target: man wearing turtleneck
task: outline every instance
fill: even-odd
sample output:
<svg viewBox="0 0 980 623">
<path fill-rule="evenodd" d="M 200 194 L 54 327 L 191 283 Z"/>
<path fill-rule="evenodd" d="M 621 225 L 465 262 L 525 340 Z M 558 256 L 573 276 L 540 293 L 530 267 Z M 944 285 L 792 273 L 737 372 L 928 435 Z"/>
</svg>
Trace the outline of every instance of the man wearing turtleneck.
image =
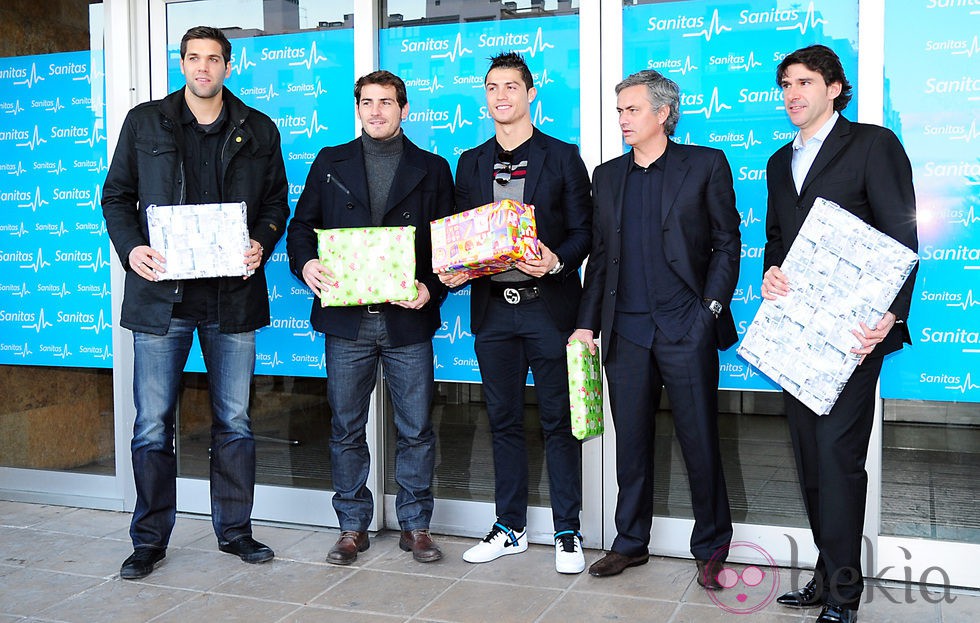
<svg viewBox="0 0 980 623">
<path fill-rule="evenodd" d="M 288 228 L 287 248 L 291 271 L 314 291 L 311 325 L 325 335 L 325 364 L 328 380 L 328 400 L 332 414 L 330 446 L 335 494 L 332 500 L 342 534 L 327 556 L 328 563 L 348 565 L 370 546 L 367 529 L 374 515 L 374 499 L 366 484 L 371 460 L 365 430 L 380 362 L 390 391 L 396 432 L 395 479 L 400 488 L 396 498 L 396 512 L 402 532 L 399 545 L 419 562 L 437 561 L 443 556 L 428 532 L 433 506 L 432 482 L 435 454 L 435 435 L 429 418 L 434 386 L 432 337 L 441 323 L 439 308 L 448 290 L 431 271 L 431 243 L 429 223 L 452 212 L 455 192 L 447 160 L 416 147 L 400 128 L 409 111 L 405 85 L 399 77 L 387 71 L 377 71 L 359 78 L 354 89 L 356 110 L 362 125 L 362 136 L 346 144 L 322 149 L 314 162 Z M 337 285 L 333 276 L 318 260 L 316 229 L 379 227 L 415 226 L 416 299 L 385 304 L 343 307 L 320 307 L 320 293 Z"/>
</svg>

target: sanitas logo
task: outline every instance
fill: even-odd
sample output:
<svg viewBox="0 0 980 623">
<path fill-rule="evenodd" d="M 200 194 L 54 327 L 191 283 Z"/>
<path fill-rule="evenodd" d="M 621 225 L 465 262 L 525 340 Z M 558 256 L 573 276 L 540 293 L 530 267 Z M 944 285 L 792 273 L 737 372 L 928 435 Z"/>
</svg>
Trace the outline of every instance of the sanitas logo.
<svg viewBox="0 0 980 623">
<path fill-rule="evenodd" d="M 705 22 L 703 16 L 690 16 L 681 14 L 675 17 L 664 18 L 653 16 L 648 19 L 647 31 L 652 32 L 678 31 L 703 28 Z"/>
<path fill-rule="evenodd" d="M 932 177 L 947 177 L 952 176 L 973 178 L 967 180 L 966 185 L 978 185 L 977 177 L 980 176 L 980 162 L 961 161 L 957 163 L 937 163 L 933 161 L 927 161 L 924 166 L 924 175 Z"/>
<path fill-rule="evenodd" d="M 422 41 L 405 39 L 401 43 L 401 52 L 421 52 L 442 51 L 449 50 L 451 42 L 447 39 L 435 39 L 430 37 Z"/>
<path fill-rule="evenodd" d="M 520 45 L 526 46 L 530 43 L 531 39 L 528 33 L 519 34 L 515 33 L 509 33 L 501 35 L 496 35 L 480 34 L 478 41 L 478 47 L 482 48 L 489 47 L 499 47 L 508 48 Z"/>
<path fill-rule="evenodd" d="M 980 261 L 980 248 L 968 247 L 964 245 L 960 245 L 957 247 L 936 247 L 932 245 L 927 245 L 920 250 L 920 258 L 924 261 Z"/>
<path fill-rule="evenodd" d="M 91 263 L 94 257 L 92 252 L 75 251 L 65 252 L 67 251 L 55 250 L 55 261 L 61 263 L 83 263 L 81 262 Z"/>
<path fill-rule="evenodd" d="M 739 19 L 738 24 L 742 25 L 751 24 L 761 24 L 776 23 L 795 22 L 799 20 L 800 14 L 797 9 L 783 9 L 773 8 L 767 11 L 758 11 L 742 10 L 739 14 Z"/>
<path fill-rule="evenodd" d="M 88 64 L 71 62 L 63 65 L 54 64 L 50 64 L 48 70 L 48 76 L 75 76 L 85 74 L 88 72 Z"/>
<path fill-rule="evenodd" d="M 737 179 L 740 181 L 765 181 L 767 178 L 767 173 L 765 168 L 753 168 L 745 166 L 739 167 Z"/>
<path fill-rule="evenodd" d="M 927 0 L 926 8 L 930 9 L 941 8 L 965 8 L 980 7 L 980 0 Z"/>
<path fill-rule="evenodd" d="M 290 46 L 286 46 L 282 48 L 263 48 L 260 53 L 260 60 L 264 61 L 271 60 L 287 60 L 304 59 L 306 56 L 306 48 L 295 48 Z"/>
<path fill-rule="evenodd" d="M 429 109 L 424 111 L 410 111 L 406 121 L 409 122 L 445 122 L 449 120 L 450 116 L 449 111 L 440 111 Z"/>
<path fill-rule="evenodd" d="M 920 341 L 924 343 L 968 345 L 976 345 L 980 344 L 980 331 L 971 331 L 961 328 L 952 330 L 942 331 L 934 330 L 930 327 L 926 327 L 921 330 Z"/>
<path fill-rule="evenodd" d="M 782 103 L 783 99 L 781 88 L 773 87 L 767 90 L 761 91 L 746 89 L 742 88 L 739 92 L 739 103 L 767 103 L 778 102 Z"/>
<path fill-rule="evenodd" d="M 89 137 L 89 128 L 86 127 L 72 126 L 65 128 L 60 128 L 56 126 L 51 126 L 50 133 L 50 138 L 55 139 L 67 138 L 86 139 Z"/>
<path fill-rule="evenodd" d="M 969 76 L 964 76 L 957 80 L 942 80 L 934 78 L 927 79 L 924 93 L 929 94 L 971 93 L 977 93 L 980 89 L 980 78 L 976 78 Z"/>
</svg>

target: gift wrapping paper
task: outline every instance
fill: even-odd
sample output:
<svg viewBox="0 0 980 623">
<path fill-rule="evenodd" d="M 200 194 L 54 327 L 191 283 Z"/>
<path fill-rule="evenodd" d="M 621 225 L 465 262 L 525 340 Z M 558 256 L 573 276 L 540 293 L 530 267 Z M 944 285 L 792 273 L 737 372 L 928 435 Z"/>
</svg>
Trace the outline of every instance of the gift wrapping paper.
<svg viewBox="0 0 980 623">
<path fill-rule="evenodd" d="M 581 441 L 604 433 L 602 387 L 602 376 L 599 352 L 591 353 L 586 343 L 576 340 L 566 344 L 566 351 L 572 434 Z"/>
<path fill-rule="evenodd" d="M 161 253 L 166 261 L 166 271 L 158 274 L 158 280 L 194 279 L 198 278 L 251 275 L 253 271 L 248 270 L 244 261 L 250 244 L 246 221 L 246 203 L 232 203 L 172 205 L 168 206 L 151 205 L 146 208 L 147 222 L 151 248 Z"/>
<path fill-rule="evenodd" d="M 320 263 L 334 274 L 335 285 L 324 290 L 321 294 L 321 307 L 367 305 L 395 301 L 414 300 L 419 295 L 415 283 L 415 226 L 399 227 L 373 227 L 326 229 L 317 229 L 318 253 Z"/>
<path fill-rule="evenodd" d="M 533 206 L 510 200 L 502 200 L 433 221 L 431 227 L 433 269 L 451 272 L 466 272 L 470 278 L 500 273 L 512 268 L 517 261 L 540 258 Z"/>
</svg>

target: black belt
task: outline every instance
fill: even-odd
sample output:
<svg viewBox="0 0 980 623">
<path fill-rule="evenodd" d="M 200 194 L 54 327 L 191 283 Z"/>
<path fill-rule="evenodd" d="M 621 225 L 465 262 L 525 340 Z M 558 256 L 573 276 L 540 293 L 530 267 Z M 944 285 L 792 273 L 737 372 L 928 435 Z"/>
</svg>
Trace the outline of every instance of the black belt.
<svg viewBox="0 0 980 623">
<path fill-rule="evenodd" d="M 516 305 L 538 299 L 541 295 L 538 287 L 534 286 L 521 287 L 507 286 L 502 283 L 491 283 L 491 287 L 490 292 L 493 297 L 499 298 L 512 305 Z"/>
</svg>

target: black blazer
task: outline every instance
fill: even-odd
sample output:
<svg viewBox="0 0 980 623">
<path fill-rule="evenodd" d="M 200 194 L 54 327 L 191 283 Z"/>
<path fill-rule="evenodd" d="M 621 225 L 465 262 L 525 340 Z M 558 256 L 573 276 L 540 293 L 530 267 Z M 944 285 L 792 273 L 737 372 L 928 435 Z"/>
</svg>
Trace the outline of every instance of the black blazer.
<svg viewBox="0 0 980 623">
<path fill-rule="evenodd" d="M 771 266 L 781 265 L 817 196 L 835 202 L 867 223 L 917 252 L 916 213 L 911 164 L 902 145 L 893 132 L 876 125 L 853 123 L 841 116 L 822 145 L 802 185 L 801 193 L 797 193 L 792 175 L 792 141 L 782 147 L 769 159 L 767 166 L 768 204 L 766 222 L 766 242 L 764 254 L 764 272 Z M 907 323 L 898 323 L 872 354 L 881 356 L 902 348 L 902 341 L 911 343 Z M 915 268 L 889 309 L 900 320 L 907 320 L 915 277 Z"/>
<path fill-rule="evenodd" d="M 725 350 L 738 340 L 730 304 L 738 279 L 741 247 L 739 214 L 736 209 L 731 169 L 723 152 L 716 149 L 670 142 L 666 154 L 662 200 L 666 212 L 662 223 L 665 256 L 674 271 L 698 297 L 719 300 L 724 308 L 716 324 L 717 346 Z M 619 263 L 622 247 L 621 221 L 623 209 L 623 196 L 629 164 L 633 157 L 632 151 L 596 167 L 593 178 L 595 213 L 593 219 L 593 244 L 586 270 L 584 292 L 577 326 L 608 336 L 612 329 L 619 278 Z"/>
<path fill-rule="evenodd" d="M 439 308 L 446 295 L 446 288 L 432 272 L 430 221 L 453 213 L 453 181 L 448 163 L 441 157 L 421 149 L 404 136 L 404 150 L 390 190 L 382 226 L 415 226 L 416 279 L 427 286 L 431 299 L 421 310 L 411 310 L 392 305 L 385 306 L 386 327 L 393 347 L 429 341 L 440 324 Z M 371 214 L 362 140 L 358 138 L 346 144 L 322 149 L 315 159 L 287 230 L 287 249 L 291 271 L 303 282 L 302 269 L 309 260 L 317 258 L 317 240 L 314 228 L 326 229 L 371 226 Z M 347 339 L 356 339 L 364 306 L 322 308 L 319 300 L 314 298 L 310 322 L 317 331 Z"/>
<path fill-rule="evenodd" d="M 535 280 L 547 309 L 558 327 L 569 331 L 573 330 L 581 294 L 581 283 L 578 270 L 589 251 L 591 240 L 591 190 L 587 170 L 579 154 L 578 147 L 551 137 L 535 128 L 530 143 L 527 174 L 525 180 L 524 203 L 534 204 L 538 238 L 562 259 L 565 267 L 556 275 L 546 275 Z M 460 156 L 456 173 L 456 211 L 460 212 L 493 202 L 493 165 L 496 159 L 496 138 L 492 137 L 480 146 L 466 151 Z M 481 277 L 471 281 L 471 331 L 477 333 L 483 321 L 490 294 L 490 277 Z"/>
</svg>

